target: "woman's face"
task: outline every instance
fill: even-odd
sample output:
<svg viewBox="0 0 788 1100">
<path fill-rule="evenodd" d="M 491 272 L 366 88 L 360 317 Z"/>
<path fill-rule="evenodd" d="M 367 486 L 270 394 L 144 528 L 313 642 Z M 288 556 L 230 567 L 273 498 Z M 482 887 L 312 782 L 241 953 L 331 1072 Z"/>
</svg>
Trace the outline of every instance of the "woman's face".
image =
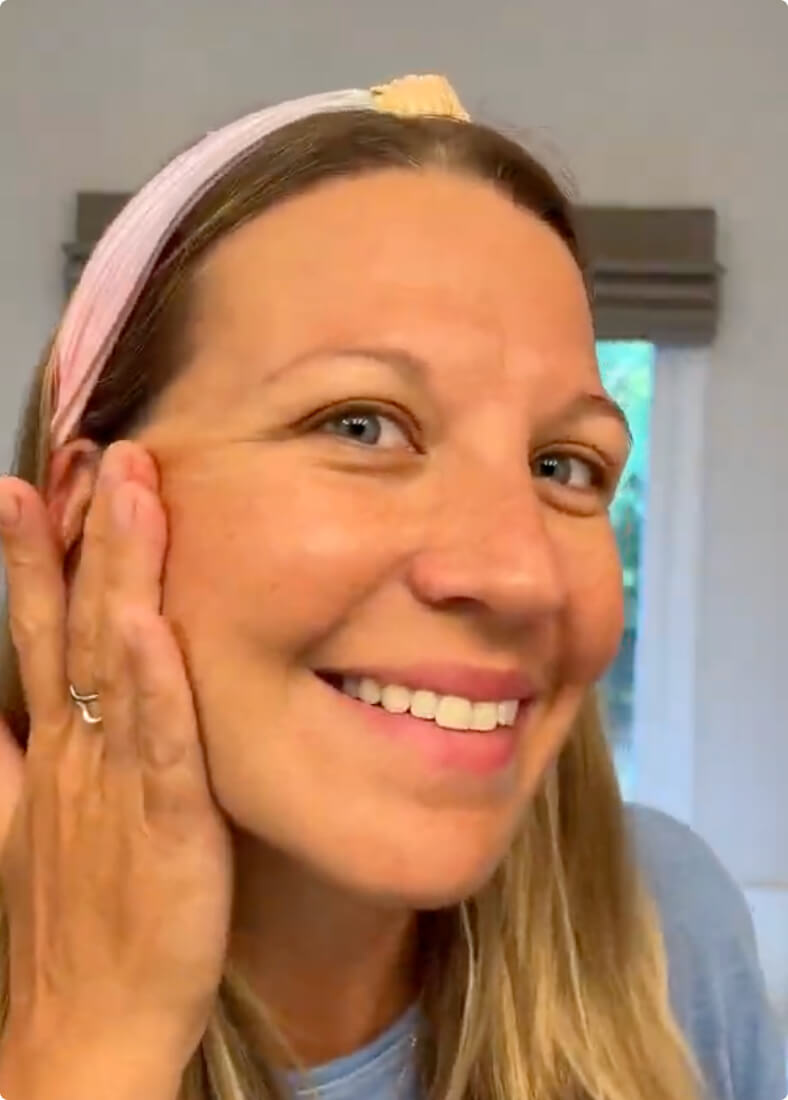
<svg viewBox="0 0 788 1100">
<path fill-rule="evenodd" d="M 607 507 L 629 450 L 626 428 L 600 386 L 589 310 L 580 274 L 558 235 L 482 182 L 446 173 L 391 170 L 322 185 L 267 212 L 219 243 L 205 264 L 198 285 L 192 359 L 141 438 L 159 460 L 171 530 L 164 603 L 186 650 L 216 795 L 235 825 L 333 881 L 378 900 L 424 907 L 453 903 L 478 887 L 502 859 L 529 799 L 569 733 L 581 699 L 616 653 L 622 616 L 619 567 Z"/>
</svg>

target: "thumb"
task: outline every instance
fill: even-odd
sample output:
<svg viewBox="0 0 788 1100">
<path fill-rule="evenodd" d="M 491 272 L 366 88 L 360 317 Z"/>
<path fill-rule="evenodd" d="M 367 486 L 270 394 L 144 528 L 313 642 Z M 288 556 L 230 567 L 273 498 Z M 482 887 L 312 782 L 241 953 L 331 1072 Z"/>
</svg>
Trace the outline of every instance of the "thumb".
<svg viewBox="0 0 788 1100">
<path fill-rule="evenodd" d="M 24 754 L 4 719 L 0 716 L 0 851 L 4 847 L 21 794 L 24 768 Z"/>
</svg>

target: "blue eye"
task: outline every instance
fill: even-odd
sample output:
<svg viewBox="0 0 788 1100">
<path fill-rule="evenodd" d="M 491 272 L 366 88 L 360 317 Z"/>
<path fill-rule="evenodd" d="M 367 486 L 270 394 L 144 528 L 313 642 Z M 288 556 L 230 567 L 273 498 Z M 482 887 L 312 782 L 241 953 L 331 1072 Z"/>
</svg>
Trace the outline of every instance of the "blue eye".
<svg viewBox="0 0 788 1100">
<path fill-rule="evenodd" d="M 367 447 L 392 447 L 411 446 L 406 434 L 392 418 L 372 410 L 357 409 L 343 412 L 323 421 L 317 428 L 321 432 L 333 435 Z"/>
<path fill-rule="evenodd" d="M 535 474 L 539 477 L 573 489 L 586 490 L 598 487 L 601 479 L 599 470 L 590 462 L 576 455 L 556 454 L 546 454 L 538 458 L 535 463 Z"/>
</svg>

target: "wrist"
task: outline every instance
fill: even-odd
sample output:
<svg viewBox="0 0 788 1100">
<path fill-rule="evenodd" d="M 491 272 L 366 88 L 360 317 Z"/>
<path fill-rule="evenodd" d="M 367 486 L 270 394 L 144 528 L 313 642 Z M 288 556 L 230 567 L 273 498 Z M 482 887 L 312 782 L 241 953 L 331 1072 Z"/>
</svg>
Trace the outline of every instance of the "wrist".
<svg viewBox="0 0 788 1100">
<path fill-rule="evenodd" d="M 155 1055 L 150 1045 L 133 1044 L 130 1039 L 112 1043 L 102 1042 L 97 1036 L 80 1041 L 64 1035 L 56 1036 L 45 1043 L 35 1043 L 7 1034 L 0 1045 L 0 1096 L 5 1100 L 62 1100 L 66 1098 L 93 1100 L 176 1100 L 184 1067 L 179 1060 Z"/>
</svg>

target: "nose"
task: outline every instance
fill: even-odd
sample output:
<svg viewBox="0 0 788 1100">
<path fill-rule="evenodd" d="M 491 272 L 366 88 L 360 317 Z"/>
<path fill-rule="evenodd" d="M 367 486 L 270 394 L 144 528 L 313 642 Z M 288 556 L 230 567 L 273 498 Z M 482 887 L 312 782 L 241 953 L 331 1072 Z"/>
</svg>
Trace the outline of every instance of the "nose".
<svg viewBox="0 0 788 1100">
<path fill-rule="evenodd" d="M 409 560 L 408 581 L 415 596 L 421 601 L 435 607 L 485 615 L 503 625 L 516 627 L 556 619 L 566 602 L 566 585 L 554 534 L 527 468 L 515 477 L 504 478 L 489 471 L 478 471 L 457 480 L 450 492 L 441 493 L 441 504 L 435 508 L 425 527 L 422 544 Z"/>
</svg>

